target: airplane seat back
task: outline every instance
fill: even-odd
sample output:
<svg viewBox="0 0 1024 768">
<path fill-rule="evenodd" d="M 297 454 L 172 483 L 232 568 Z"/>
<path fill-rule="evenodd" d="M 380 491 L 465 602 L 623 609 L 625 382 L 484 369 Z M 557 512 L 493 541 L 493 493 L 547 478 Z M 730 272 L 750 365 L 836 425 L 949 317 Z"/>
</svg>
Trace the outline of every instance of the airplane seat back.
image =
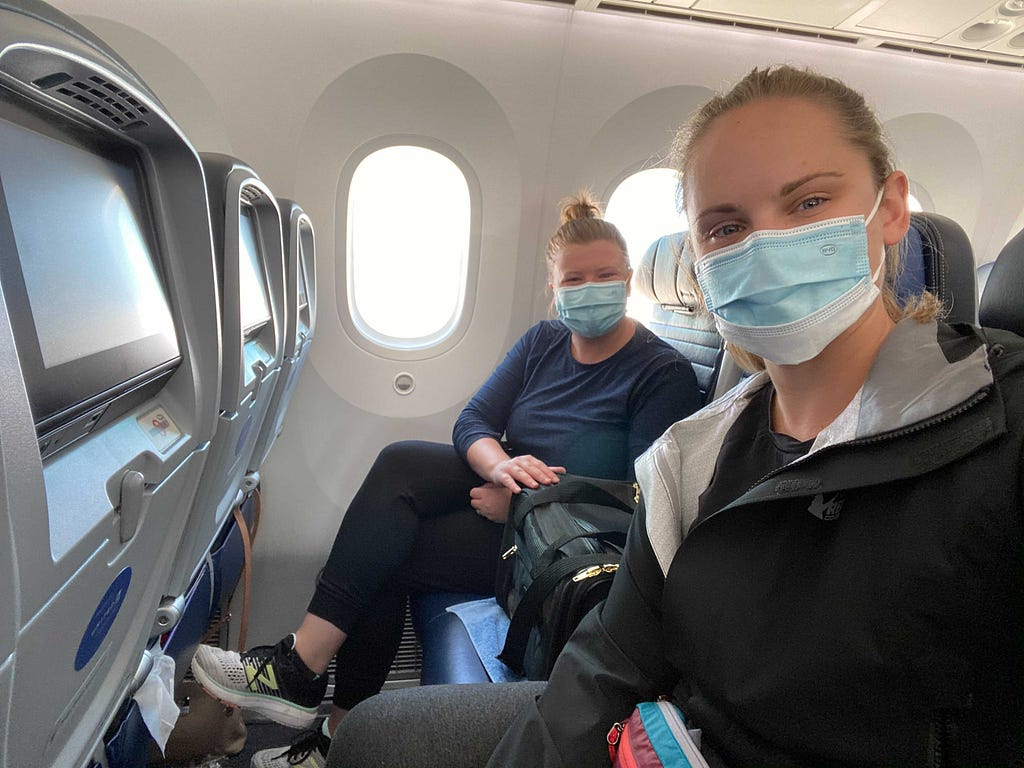
<svg viewBox="0 0 1024 768">
<path fill-rule="evenodd" d="M 913 212 L 911 216 L 910 228 L 902 244 L 904 260 L 903 269 L 894 287 L 898 299 L 903 302 L 927 289 L 941 301 L 944 309 L 943 320 L 949 323 L 975 323 L 978 303 L 973 249 L 965 232 L 954 220 L 936 213 Z"/>
<path fill-rule="evenodd" d="M 979 310 L 979 321 L 981 326 L 1003 329 L 1024 336 L 1024 229 L 1003 246 L 992 265 L 990 274 L 986 283 Z"/>
<path fill-rule="evenodd" d="M 315 237 L 313 227 L 309 217 L 299 205 L 293 201 L 281 198 L 278 202 L 281 213 L 285 265 L 286 315 L 281 371 L 249 463 L 248 472 L 255 473 L 262 466 L 283 426 L 284 419 L 301 370 L 307 358 L 314 333 L 317 301 L 316 282 Z"/>
<path fill-rule="evenodd" d="M 740 381 L 744 374 L 729 354 L 710 314 L 701 311 L 701 300 L 686 277 L 692 258 L 684 232 L 662 236 L 648 247 L 634 276 L 634 284 L 641 293 L 653 302 L 650 319 L 646 323 L 650 330 L 686 356 L 692 364 L 705 405 L 722 395 Z"/>
<path fill-rule="evenodd" d="M 152 664 L 148 648 L 177 620 L 177 606 L 167 588 L 176 549 L 217 422 L 221 339 L 207 329 L 219 326 L 212 242 L 203 175 L 198 155 L 145 83 L 110 49 L 73 20 L 40 2 L 0 0 L 0 375 L 0 587 L 0 703 L 7 715 L 0 750 L 0 766 L 49 765 L 82 766 L 94 759 L 109 763 L 103 736 Z"/>
<path fill-rule="evenodd" d="M 283 355 L 286 308 L 285 281 L 281 217 L 276 199 L 251 167 L 227 155 L 203 153 L 201 157 L 207 184 L 221 302 L 222 370 L 217 429 L 210 445 L 210 454 L 181 542 L 172 575 L 174 594 L 183 595 L 202 567 L 208 552 L 230 519 L 231 511 L 256 484 L 256 478 L 247 479 L 246 472 L 278 380 Z"/>
<path fill-rule="evenodd" d="M 978 266 L 976 271 L 977 285 L 977 290 L 979 298 L 979 314 L 980 312 L 980 305 L 986 289 L 987 283 L 994 266 L 994 260 Z"/>
<path fill-rule="evenodd" d="M 710 315 L 699 311 L 700 301 L 692 292 L 681 274 L 680 260 L 689 258 L 684 246 L 685 232 L 677 232 L 660 238 L 650 245 L 644 254 L 634 277 L 634 286 L 652 302 L 650 319 L 646 324 L 650 330 L 689 359 L 694 370 L 704 403 L 708 402 L 715 389 L 719 366 L 724 352 L 722 340 Z"/>
</svg>

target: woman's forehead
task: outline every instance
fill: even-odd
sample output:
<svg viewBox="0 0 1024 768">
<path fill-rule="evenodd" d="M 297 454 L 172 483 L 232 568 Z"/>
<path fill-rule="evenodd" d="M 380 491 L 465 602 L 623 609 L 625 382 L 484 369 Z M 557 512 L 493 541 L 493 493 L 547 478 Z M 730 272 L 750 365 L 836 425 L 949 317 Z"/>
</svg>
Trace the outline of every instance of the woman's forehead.
<svg viewBox="0 0 1024 768">
<path fill-rule="evenodd" d="M 567 244 L 554 259 L 555 264 L 563 271 L 592 268 L 603 266 L 621 266 L 624 261 L 622 252 L 618 245 L 608 240 L 599 240 L 583 244 Z"/>
<path fill-rule="evenodd" d="M 853 172 L 859 168 L 870 174 L 867 158 L 845 138 L 833 113 L 829 108 L 798 98 L 772 98 L 758 100 L 726 112 L 713 121 L 703 136 L 695 143 L 687 160 L 689 169 L 687 182 L 688 204 L 705 202 L 707 196 L 728 195 L 755 188 L 781 189 L 784 185 L 806 175 L 824 171 Z"/>
</svg>

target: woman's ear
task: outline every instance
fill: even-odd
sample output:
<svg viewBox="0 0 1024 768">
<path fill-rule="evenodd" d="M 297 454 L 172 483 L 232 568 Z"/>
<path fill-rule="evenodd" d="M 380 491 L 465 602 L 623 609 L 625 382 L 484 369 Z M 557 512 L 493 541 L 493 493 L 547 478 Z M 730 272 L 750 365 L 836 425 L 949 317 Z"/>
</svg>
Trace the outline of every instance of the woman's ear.
<svg viewBox="0 0 1024 768">
<path fill-rule="evenodd" d="M 632 281 L 634 273 L 632 268 L 628 268 L 626 278 L 625 280 L 627 293 L 627 297 L 631 296 Z"/>
<path fill-rule="evenodd" d="M 897 170 L 892 172 L 885 180 L 882 200 L 879 207 L 878 216 L 882 224 L 883 242 L 887 245 L 895 245 L 903 239 L 910 225 L 910 211 L 907 197 L 909 185 L 906 173 Z"/>
</svg>

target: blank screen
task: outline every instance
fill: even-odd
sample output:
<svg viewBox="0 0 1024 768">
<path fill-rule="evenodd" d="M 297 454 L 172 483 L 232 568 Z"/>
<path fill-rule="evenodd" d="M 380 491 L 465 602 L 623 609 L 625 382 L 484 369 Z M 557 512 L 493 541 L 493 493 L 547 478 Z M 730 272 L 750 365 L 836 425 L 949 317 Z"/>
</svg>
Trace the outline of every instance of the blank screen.
<svg viewBox="0 0 1024 768">
<path fill-rule="evenodd" d="M 156 335 L 174 336 L 174 322 L 143 231 L 138 185 L 133 169 L 0 119 L 0 171 L 20 263 L 45 369 Z"/>
<path fill-rule="evenodd" d="M 240 321 L 243 332 L 248 333 L 266 324 L 271 318 L 257 236 L 253 214 L 250 208 L 243 206 L 241 210 L 239 246 Z"/>
</svg>

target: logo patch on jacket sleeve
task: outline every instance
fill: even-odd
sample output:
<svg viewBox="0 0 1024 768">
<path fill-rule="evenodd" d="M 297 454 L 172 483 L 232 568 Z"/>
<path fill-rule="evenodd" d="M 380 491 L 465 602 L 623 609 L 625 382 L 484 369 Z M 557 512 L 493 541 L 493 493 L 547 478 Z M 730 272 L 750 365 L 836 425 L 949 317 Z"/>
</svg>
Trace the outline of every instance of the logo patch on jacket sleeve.
<svg viewBox="0 0 1024 768">
<path fill-rule="evenodd" d="M 819 493 L 813 499 L 807 510 L 816 517 L 824 521 L 831 521 L 838 518 L 843 505 L 843 500 L 840 494 L 836 494 L 832 496 L 826 501 L 823 494 Z"/>
</svg>

